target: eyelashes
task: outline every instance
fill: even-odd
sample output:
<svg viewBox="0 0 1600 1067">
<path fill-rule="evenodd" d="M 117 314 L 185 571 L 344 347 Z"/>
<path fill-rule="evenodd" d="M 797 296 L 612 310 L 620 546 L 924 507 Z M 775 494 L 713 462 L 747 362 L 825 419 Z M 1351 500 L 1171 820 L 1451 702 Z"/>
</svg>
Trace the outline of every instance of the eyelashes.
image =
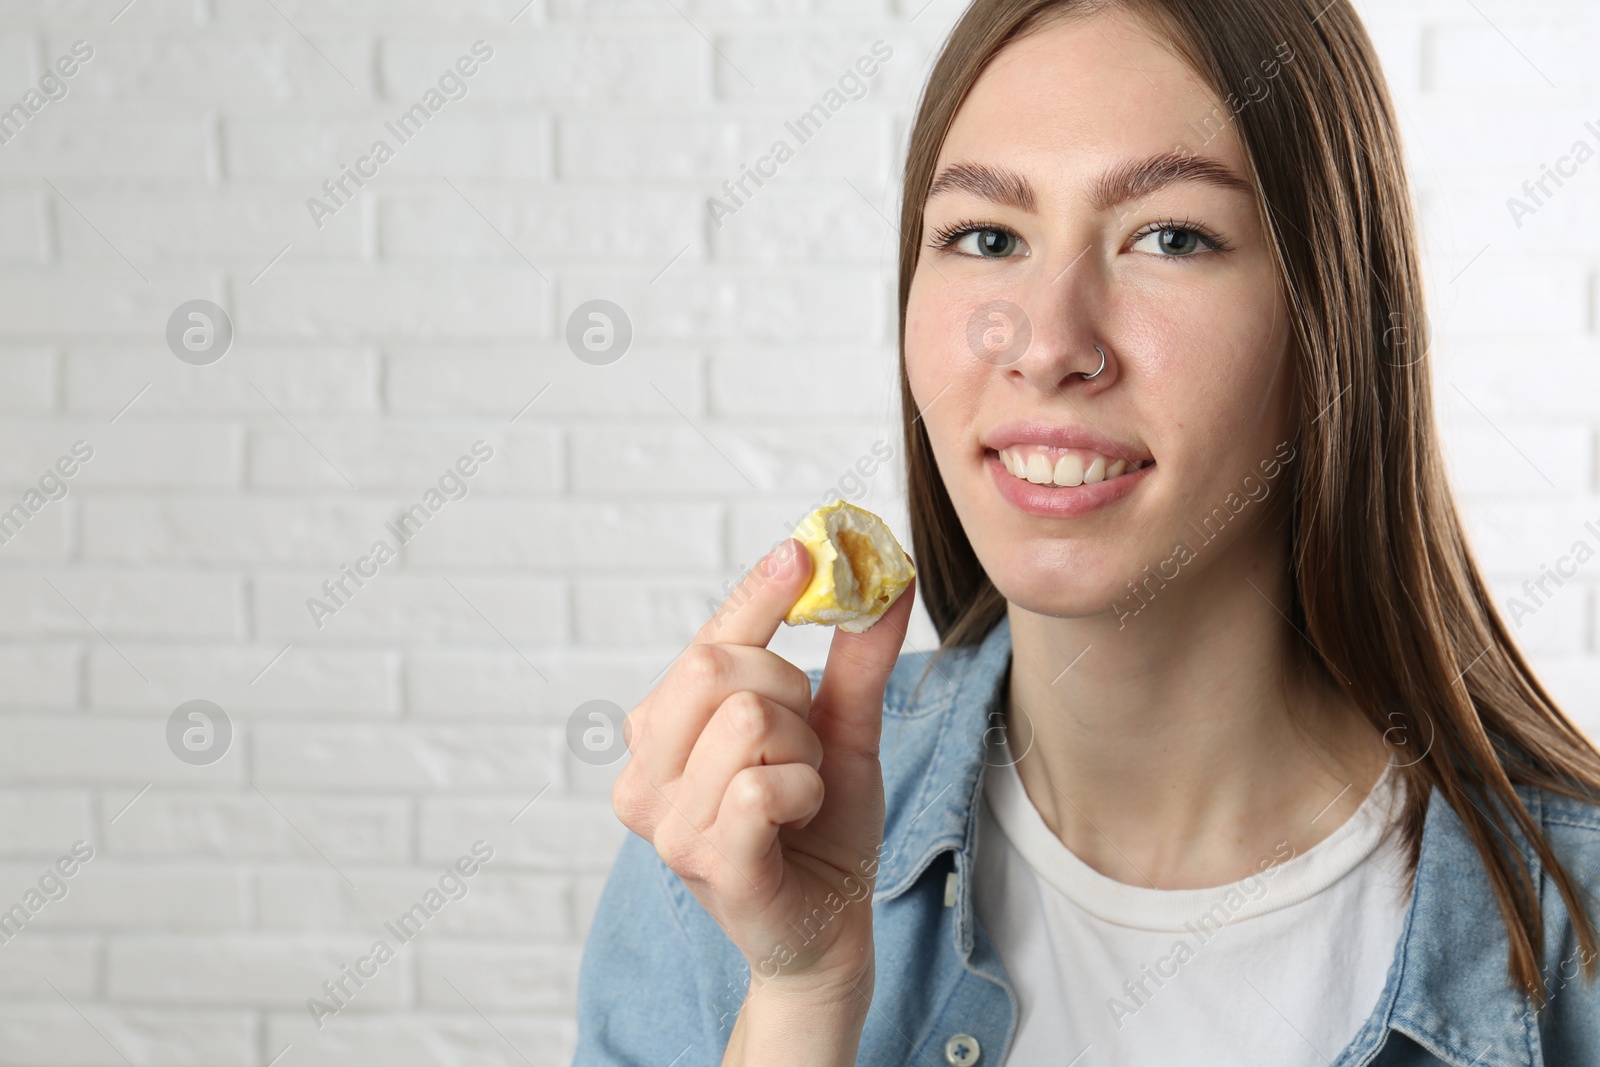
<svg viewBox="0 0 1600 1067">
<path fill-rule="evenodd" d="M 1021 242 L 1021 236 L 1010 228 L 1000 224 L 982 222 L 978 220 L 968 219 L 933 230 L 931 246 L 938 249 L 948 249 L 958 241 L 969 234 L 983 232 L 993 232 L 1005 234 L 1017 241 Z M 979 257 L 983 258 L 1005 258 L 1003 257 Z"/>
<path fill-rule="evenodd" d="M 1146 236 L 1163 231 L 1186 232 L 1193 233 L 1210 246 L 1213 251 L 1224 252 L 1232 250 L 1233 246 L 1220 236 L 1201 224 L 1187 217 L 1181 221 L 1170 218 L 1148 225 L 1136 233 L 1132 239 L 1136 242 Z M 1184 256 L 1167 256 L 1161 258 L 1194 258 L 1193 254 Z"/>
<path fill-rule="evenodd" d="M 1137 231 L 1130 239 L 1134 244 L 1151 234 L 1166 231 L 1195 234 L 1207 247 L 1207 252 L 1159 256 L 1168 259 L 1188 259 L 1201 258 L 1209 252 L 1227 252 L 1234 249 L 1232 244 L 1209 228 L 1187 217 L 1181 220 L 1169 217 L 1149 224 Z M 1002 224 L 974 219 L 963 220 L 933 229 L 929 246 L 936 250 L 952 250 L 953 246 L 968 235 L 986 232 L 1004 234 L 1017 243 L 1022 243 L 1022 236 L 1011 228 Z M 977 258 L 1011 258 L 1007 256 L 973 256 L 969 253 L 956 253 Z"/>
</svg>

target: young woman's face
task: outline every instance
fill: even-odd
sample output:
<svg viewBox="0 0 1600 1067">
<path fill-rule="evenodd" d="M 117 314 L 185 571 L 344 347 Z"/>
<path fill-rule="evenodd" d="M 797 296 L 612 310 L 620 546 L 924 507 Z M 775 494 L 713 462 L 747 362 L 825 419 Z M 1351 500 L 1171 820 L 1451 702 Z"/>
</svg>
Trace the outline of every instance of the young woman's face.
<svg viewBox="0 0 1600 1067">
<path fill-rule="evenodd" d="M 1291 333 L 1231 114 L 1187 67 L 1126 17 L 1102 15 L 1046 29 L 1008 46 L 986 70 L 964 102 L 943 145 L 921 235 L 922 248 L 909 295 L 905 342 L 908 377 L 942 477 L 980 562 L 1005 598 L 1032 611 L 1060 617 L 1125 612 L 1141 607 L 1127 583 L 1138 580 L 1149 600 L 1164 581 L 1250 577 L 1281 532 L 1257 522 L 1287 489 L 1293 452 Z"/>
</svg>

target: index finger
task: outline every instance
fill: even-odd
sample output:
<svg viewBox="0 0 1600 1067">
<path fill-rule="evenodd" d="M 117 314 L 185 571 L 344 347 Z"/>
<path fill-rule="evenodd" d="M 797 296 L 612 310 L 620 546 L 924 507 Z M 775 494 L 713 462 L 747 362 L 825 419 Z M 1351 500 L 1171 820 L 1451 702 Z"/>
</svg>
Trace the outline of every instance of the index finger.
<svg viewBox="0 0 1600 1067">
<path fill-rule="evenodd" d="M 772 639 L 783 620 L 808 585 L 812 574 L 812 562 L 809 550 L 797 538 L 789 537 L 773 549 L 747 573 L 744 579 L 700 629 L 691 643 L 724 643 L 765 647 Z"/>
</svg>

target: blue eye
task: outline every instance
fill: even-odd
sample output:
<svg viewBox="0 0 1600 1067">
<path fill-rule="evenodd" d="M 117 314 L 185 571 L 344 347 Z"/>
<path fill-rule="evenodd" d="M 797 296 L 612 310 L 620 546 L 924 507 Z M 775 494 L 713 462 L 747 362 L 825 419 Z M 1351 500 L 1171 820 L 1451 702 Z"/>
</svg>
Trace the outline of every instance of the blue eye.
<svg viewBox="0 0 1600 1067">
<path fill-rule="evenodd" d="M 965 220 L 951 225 L 935 229 L 930 244 L 932 248 L 974 258 L 1007 258 L 1028 254 L 1025 243 L 1016 232 L 997 224 Z M 1161 258 L 1199 258 L 1209 253 L 1230 251 L 1232 247 L 1225 240 L 1190 220 L 1179 221 L 1168 219 L 1150 225 L 1134 237 L 1132 248 Z"/>
<path fill-rule="evenodd" d="M 1190 222 L 1179 223 L 1173 220 L 1167 220 L 1148 227 L 1135 237 L 1132 248 L 1165 258 L 1195 258 L 1205 252 L 1227 251 L 1229 247 L 1221 239 Z M 1154 247 L 1140 248 L 1152 239 L 1156 239 Z"/>
<path fill-rule="evenodd" d="M 1022 238 L 1011 230 L 990 224 L 980 224 L 972 222 L 962 222 L 948 227 L 942 227 L 934 231 L 932 247 L 942 250 L 954 250 L 961 254 L 979 258 L 1006 258 L 1014 254 L 1017 248 L 1022 246 Z"/>
</svg>

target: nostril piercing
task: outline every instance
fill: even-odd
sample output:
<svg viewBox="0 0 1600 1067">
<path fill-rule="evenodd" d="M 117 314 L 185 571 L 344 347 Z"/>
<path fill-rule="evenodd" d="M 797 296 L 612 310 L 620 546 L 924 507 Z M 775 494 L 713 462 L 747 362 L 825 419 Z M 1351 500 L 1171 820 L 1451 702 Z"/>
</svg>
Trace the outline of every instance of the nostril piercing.
<svg viewBox="0 0 1600 1067">
<path fill-rule="evenodd" d="M 1086 380 L 1091 380 L 1098 376 L 1105 368 L 1107 361 L 1107 357 L 1103 350 L 1099 345 L 1094 345 L 1095 349 L 1100 356 L 1100 364 L 1096 371 L 1092 373 L 1082 373 L 1081 376 Z"/>
</svg>

